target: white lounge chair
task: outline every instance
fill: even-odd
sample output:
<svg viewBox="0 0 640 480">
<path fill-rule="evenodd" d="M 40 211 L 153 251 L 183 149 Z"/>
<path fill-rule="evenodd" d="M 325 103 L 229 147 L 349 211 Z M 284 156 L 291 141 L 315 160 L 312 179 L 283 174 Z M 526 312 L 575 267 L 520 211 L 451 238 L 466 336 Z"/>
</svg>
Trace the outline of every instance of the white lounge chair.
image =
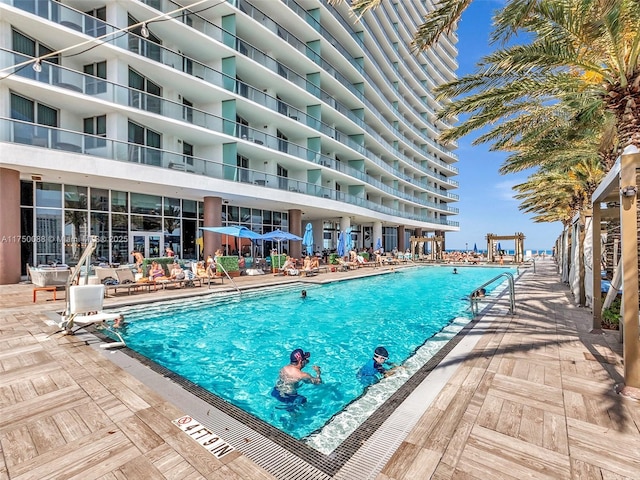
<svg viewBox="0 0 640 480">
<path fill-rule="evenodd" d="M 66 331 L 67 335 L 76 332 L 72 329 L 77 326 L 76 331 L 81 328 L 85 328 L 91 325 L 99 324 L 104 328 L 114 334 L 119 338 L 120 342 L 105 343 L 100 346 L 103 348 L 112 348 L 121 346 L 125 346 L 124 341 L 119 333 L 110 327 L 106 322 L 109 321 L 115 321 L 122 316 L 118 313 L 108 313 L 103 311 L 103 306 L 105 291 L 105 285 L 75 285 L 69 287 L 69 307 L 67 312 L 59 326 Z"/>
</svg>

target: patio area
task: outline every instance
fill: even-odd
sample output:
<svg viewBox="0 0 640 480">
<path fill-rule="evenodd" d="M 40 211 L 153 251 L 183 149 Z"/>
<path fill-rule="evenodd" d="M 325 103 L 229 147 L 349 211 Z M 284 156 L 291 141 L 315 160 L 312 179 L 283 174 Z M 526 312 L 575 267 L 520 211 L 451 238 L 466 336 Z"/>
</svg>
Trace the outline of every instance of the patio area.
<svg viewBox="0 0 640 480">
<path fill-rule="evenodd" d="M 616 394 L 613 387 L 622 381 L 622 348 L 617 331 L 605 331 L 604 335 L 590 334 L 592 319 L 590 310 L 574 306 L 567 286 L 560 283 L 555 264 L 550 259 L 538 261 L 535 274 L 530 267 L 516 284 L 516 315 L 509 315 L 505 297 L 489 308 L 465 338 L 471 345 L 470 353 L 445 357 L 431 375 L 452 374 L 413 428 L 390 441 L 388 451 L 365 477 L 348 464 L 332 477 L 350 480 L 371 478 L 379 480 L 525 478 L 574 479 L 597 478 L 640 478 L 640 403 Z M 242 453 L 243 444 L 231 444 L 236 449 L 219 458 L 208 452 L 171 421 L 190 413 L 112 362 L 109 351 L 94 348 L 78 336 L 61 336 L 50 323 L 52 313 L 64 310 L 64 292 L 58 290 L 56 302 L 48 292 L 40 292 L 34 304 L 31 285 L 0 286 L 0 453 L 0 479 L 83 478 L 126 479 L 246 479 L 295 478 L 272 474 Z M 165 290 L 106 298 L 107 306 L 153 301 L 174 296 L 188 296 L 235 289 L 229 281 L 221 285 Z M 318 282 L 391 272 L 391 267 L 320 274 L 307 281 Z M 266 275 L 235 279 L 240 289 L 275 283 L 298 282 L 300 278 Z M 331 478 L 309 474 L 308 478 Z"/>
</svg>

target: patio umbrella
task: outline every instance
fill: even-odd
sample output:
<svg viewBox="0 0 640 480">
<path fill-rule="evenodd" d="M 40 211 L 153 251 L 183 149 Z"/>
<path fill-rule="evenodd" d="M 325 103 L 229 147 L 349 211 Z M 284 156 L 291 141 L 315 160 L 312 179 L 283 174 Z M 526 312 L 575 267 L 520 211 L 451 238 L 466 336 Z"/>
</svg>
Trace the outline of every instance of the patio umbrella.
<svg viewBox="0 0 640 480">
<path fill-rule="evenodd" d="M 261 235 L 243 226 L 231 225 L 232 226 L 216 227 L 200 227 L 202 230 L 209 231 L 220 234 L 240 238 L 246 238 L 252 240 L 256 240 L 261 238 Z M 238 249 L 238 254 L 240 253 L 240 249 Z"/>
<path fill-rule="evenodd" d="M 499 254 L 502 250 L 501 245 L 499 241 L 497 247 L 498 252 Z"/>
<path fill-rule="evenodd" d="M 338 239 L 337 250 L 337 254 L 342 258 L 345 254 L 345 234 L 344 232 L 340 232 Z"/>
<path fill-rule="evenodd" d="M 314 243 L 312 225 L 311 223 L 307 223 L 305 230 L 304 236 L 302 241 L 303 245 L 307 248 L 307 253 L 310 255 L 314 254 L 313 253 L 313 249 Z"/>
<path fill-rule="evenodd" d="M 301 241 L 303 237 L 300 237 L 294 234 L 277 229 L 278 230 L 271 231 L 258 237 L 263 240 L 267 240 L 276 241 L 278 244 L 278 253 L 280 253 L 280 245 L 282 241 Z"/>
<path fill-rule="evenodd" d="M 354 248 L 352 236 L 352 228 L 348 227 L 345 232 L 345 252 L 349 252 Z"/>
<path fill-rule="evenodd" d="M 242 238 L 247 238 L 255 240 L 263 238 L 261 235 L 243 226 L 231 225 L 233 226 L 219 227 L 199 227 L 203 230 L 226 235 Z"/>
<path fill-rule="evenodd" d="M 378 238 L 377 240 L 375 249 L 379 251 L 381 248 L 382 250 L 382 243 L 381 238 Z"/>
<path fill-rule="evenodd" d="M 473 252 L 477 254 L 478 252 L 477 246 L 476 243 L 474 243 Z"/>
</svg>

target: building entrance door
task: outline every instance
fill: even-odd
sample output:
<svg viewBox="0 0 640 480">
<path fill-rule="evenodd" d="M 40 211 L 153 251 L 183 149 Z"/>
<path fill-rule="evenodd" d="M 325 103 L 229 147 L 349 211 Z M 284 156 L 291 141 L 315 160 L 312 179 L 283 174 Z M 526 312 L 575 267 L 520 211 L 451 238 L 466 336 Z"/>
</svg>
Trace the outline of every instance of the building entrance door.
<svg viewBox="0 0 640 480">
<path fill-rule="evenodd" d="M 160 257 L 164 251 L 163 240 L 163 236 L 161 233 L 153 232 L 136 232 L 130 234 L 129 240 L 130 246 L 130 251 L 136 250 L 142 253 L 145 258 Z"/>
</svg>

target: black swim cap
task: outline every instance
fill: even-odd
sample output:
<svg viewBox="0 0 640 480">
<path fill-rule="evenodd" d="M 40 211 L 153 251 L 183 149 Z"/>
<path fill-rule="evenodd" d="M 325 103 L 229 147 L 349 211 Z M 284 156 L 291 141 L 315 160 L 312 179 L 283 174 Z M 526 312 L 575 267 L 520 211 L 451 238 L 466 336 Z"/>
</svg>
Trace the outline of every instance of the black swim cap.
<svg viewBox="0 0 640 480">
<path fill-rule="evenodd" d="M 386 348 L 382 347 L 377 347 L 374 352 L 375 354 L 381 357 L 388 358 L 389 356 L 388 352 L 387 352 Z"/>
</svg>

